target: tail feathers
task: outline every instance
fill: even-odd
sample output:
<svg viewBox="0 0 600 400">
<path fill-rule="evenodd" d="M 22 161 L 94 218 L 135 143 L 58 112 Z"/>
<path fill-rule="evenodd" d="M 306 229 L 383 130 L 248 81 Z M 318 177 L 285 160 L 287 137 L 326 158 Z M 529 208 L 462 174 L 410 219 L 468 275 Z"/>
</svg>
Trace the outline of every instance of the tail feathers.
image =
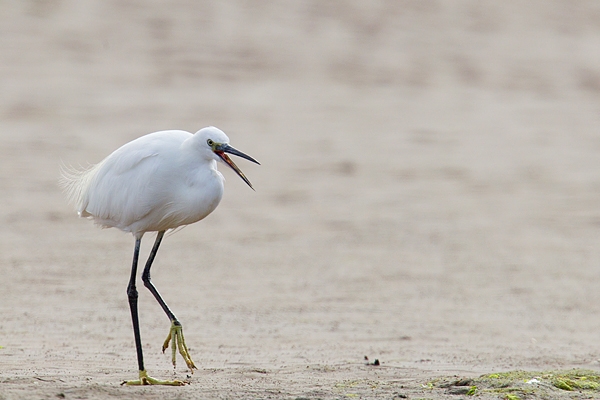
<svg viewBox="0 0 600 400">
<path fill-rule="evenodd" d="M 91 182 L 95 175 L 95 171 L 100 164 L 77 168 L 61 163 L 60 170 L 61 175 L 59 179 L 59 184 L 63 191 L 66 195 L 69 203 L 75 205 L 77 212 L 80 217 L 86 217 L 91 215 L 85 211 L 87 204 L 87 192 Z"/>
</svg>

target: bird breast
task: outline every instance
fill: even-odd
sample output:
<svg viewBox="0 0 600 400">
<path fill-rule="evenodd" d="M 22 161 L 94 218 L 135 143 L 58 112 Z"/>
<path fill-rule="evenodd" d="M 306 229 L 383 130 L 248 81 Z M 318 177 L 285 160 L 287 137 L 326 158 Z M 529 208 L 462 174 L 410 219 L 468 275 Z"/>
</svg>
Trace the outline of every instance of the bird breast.
<svg viewBox="0 0 600 400">
<path fill-rule="evenodd" d="M 183 170 L 176 176 L 166 177 L 171 183 L 157 182 L 156 187 L 160 189 L 154 192 L 153 197 L 156 201 L 147 208 L 151 210 L 147 216 L 133 223 L 130 231 L 160 231 L 174 228 L 194 223 L 203 219 L 211 213 L 218 205 L 222 197 L 224 188 L 222 175 L 216 169 L 215 164 L 208 169 L 206 165 L 198 168 L 191 167 L 187 170 Z"/>
</svg>

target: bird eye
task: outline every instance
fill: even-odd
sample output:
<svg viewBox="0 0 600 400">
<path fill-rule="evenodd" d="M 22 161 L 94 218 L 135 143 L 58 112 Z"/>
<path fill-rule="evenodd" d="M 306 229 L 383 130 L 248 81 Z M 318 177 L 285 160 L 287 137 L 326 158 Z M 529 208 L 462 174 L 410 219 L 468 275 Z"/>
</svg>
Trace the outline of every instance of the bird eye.
<svg viewBox="0 0 600 400">
<path fill-rule="evenodd" d="M 207 142 L 208 145 L 212 147 L 214 143 L 212 139 L 208 139 Z"/>
</svg>

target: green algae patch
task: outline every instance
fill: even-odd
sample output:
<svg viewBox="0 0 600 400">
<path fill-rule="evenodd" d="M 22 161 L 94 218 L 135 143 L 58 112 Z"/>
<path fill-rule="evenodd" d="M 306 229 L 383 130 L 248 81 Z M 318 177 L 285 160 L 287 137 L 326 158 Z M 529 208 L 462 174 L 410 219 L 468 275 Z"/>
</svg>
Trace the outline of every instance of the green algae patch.
<svg viewBox="0 0 600 400">
<path fill-rule="evenodd" d="M 508 372 L 504 373 L 484 375 L 479 378 L 487 381 L 493 384 L 497 387 L 510 387 L 524 382 L 525 384 L 542 386 L 547 385 L 551 385 L 559 389 L 567 391 L 581 390 L 594 391 L 600 391 L 600 372 L 588 370 L 573 369 L 565 371 L 546 371 L 542 372 L 522 371 Z"/>
<path fill-rule="evenodd" d="M 553 385 L 559 389 L 571 391 L 578 390 L 596 391 L 600 391 L 600 379 L 596 376 L 589 376 L 585 375 L 574 378 L 560 377 L 556 377 L 553 382 Z"/>
<path fill-rule="evenodd" d="M 512 371 L 486 374 L 476 378 L 460 379 L 442 378 L 429 382 L 428 386 L 446 390 L 447 394 L 459 394 L 477 397 L 482 396 L 486 397 L 491 395 L 504 400 L 523 400 L 529 398 L 571 398 L 569 393 L 578 392 L 594 398 L 600 397 L 600 371 L 574 369 L 572 370 L 544 371 Z"/>
<path fill-rule="evenodd" d="M 521 400 L 521 399 L 518 395 L 512 394 L 506 394 L 505 399 L 506 400 Z"/>
<path fill-rule="evenodd" d="M 474 396 L 477 392 L 478 390 L 477 386 L 471 386 L 467 392 L 466 395 L 470 396 Z"/>
</svg>

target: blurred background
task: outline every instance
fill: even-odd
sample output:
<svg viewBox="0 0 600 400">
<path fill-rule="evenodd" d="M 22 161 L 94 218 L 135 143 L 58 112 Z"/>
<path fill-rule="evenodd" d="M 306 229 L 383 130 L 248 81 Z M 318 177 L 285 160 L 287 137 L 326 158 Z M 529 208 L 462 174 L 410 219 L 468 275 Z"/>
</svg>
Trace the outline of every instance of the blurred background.
<svg viewBox="0 0 600 400">
<path fill-rule="evenodd" d="M 283 362 L 330 359 L 357 360 L 368 352 L 397 365 L 461 365 L 466 368 L 598 365 L 600 318 L 600 3 L 596 1 L 443 1 L 159 1 L 25 0 L 0 2 L 0 273 L 1 345 L 16 344 L 7 332 L 16 332 L 34 350 L 84 331 L 74 355 L 94 351 L 92 338 L 102 337 L 105 346 L 125 349 L 123 367 L 135 366 L 125 293 L 133 240 L 119 231 L 94 229 L 89 222 L 78 220 L 57 186 L 60 162 L 76 165 L 98 162 L 117 147 L 143 134 L 165 129 L 196 131 L 211 124 L 225 130 L 234 146 L 258 159 L 262 166 L 238 162 L 257 190 L 253 192 L 229 170 L 225 198 L 213 216 L 166 239 L 152 278 L 185 326 L 198 351 L 230 345 L 208 357 L 207 366 L 234 360 L 255 363 L 260 351 L 276 350 L 271 359 Z M 149 296 L 144 295 L 142 316 L 148 341 L 158 345 L 166 331 L 164 316 Z M 105 318 L 125 322 L 117 330 Z M 36 327 L 23 327 L 24 320 L 34 320 Z"/>
</svg>

